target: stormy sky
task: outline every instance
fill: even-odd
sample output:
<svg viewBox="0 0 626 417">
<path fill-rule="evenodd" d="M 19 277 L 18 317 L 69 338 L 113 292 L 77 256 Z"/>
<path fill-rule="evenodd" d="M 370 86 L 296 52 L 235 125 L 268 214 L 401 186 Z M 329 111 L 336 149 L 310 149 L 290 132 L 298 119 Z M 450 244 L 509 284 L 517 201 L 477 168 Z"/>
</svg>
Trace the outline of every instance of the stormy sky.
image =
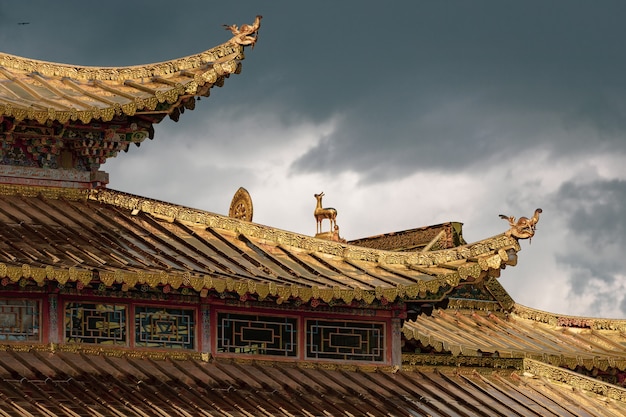
<svg viewBox="0 0 626 417">
<path fill-rule="evenodd" d="M 231 38 L 221 25 L 251 23 L 257 14 L 264 15 L 259 42 L 253 50 L 248 49 L 241 74 L 233 76 L 176 123 L 168 119 L 156 126 L 156 138 L 102 165 L 111 176 L 108 187 L 227 215 L 232 194 L 242 185 L 253 197 L 255 222 L 310 235 L 315 234 L 314 193 L 325 192 L 324 205 L 336 207 L 342 237 L 352 239 L 449 221 L 464 222 L 464 237 L 469 243 L 504 232 L 509 225 L 497 215 L 530 216 L 537 207 L 544 209 L 535 238 L 523 242 L 517 267 L 505 269 L 500 280 L 517 303 L 556 313 L 619 318 L 626 317 L 626 98 L 626 4 L 622 1 L 394 1 L 187 1 L 0 1 L 0 40 L 3 52 L 43 60 L 83 65 L 116 66 L 159 62 L 200 52 Z"/>
</svg>

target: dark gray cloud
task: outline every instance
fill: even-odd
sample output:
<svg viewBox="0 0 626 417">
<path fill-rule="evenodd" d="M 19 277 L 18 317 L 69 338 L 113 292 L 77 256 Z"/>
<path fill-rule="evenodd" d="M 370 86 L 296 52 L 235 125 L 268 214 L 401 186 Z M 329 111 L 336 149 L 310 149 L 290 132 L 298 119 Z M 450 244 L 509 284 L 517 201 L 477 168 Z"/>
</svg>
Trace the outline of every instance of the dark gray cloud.
<svg viewBox="0 0 626 417">
<path fill-rule="evenodd" d="M 562 184 L 555 197 L 556 207 L 561 215 L 566 216 L 568 226 L 572 233 L 587 239 L 590 247 L 600 251 L 608 245 L 617 245 L 621 247 L 626 247 L 626 209 L 624 203 L 626 199 L 626 181 L 615 179 L 609 180 L 597 179 L 586 183 L 578 183 L 569 181 Z"/>
<path fill-rule="evenodd" d="M 572 293 L 579 296 L 593 292 L 594 285 L 598 282 L 610 288 L 619 283 L 626 269 L 626 261 L 622 252 L 626 246 L 626 180 L 606 180 L 598 179 L 583 183 L 569 181 L 562 184 L 554 197 L 554 206 L 558 215 L 563 217 L 568 229 L 568 240 L 556 255 L 557 262 L 571 271 L 570 283 Z M 611 299 L 619 301 L 625 297 L 623 293 L 607 292 L 595 296 L 598 303 L 610 303 Z M 626 314 L 625 302 L 621 300 L 620 307 L 622 313 Z"/>
<path fill-rule="evenodd" d="M 320 140 L 318 144 L 293 164 L 293 172 L 360 172 L 366 181 L 390 180 L 423 169 L 467 169 L 487 157 L 498 159 L 532 147 L 543 147 L 556 156 L 602 149 L 625 153 L 623 137 L 626 84 L 622 75 L 626 69 L 620 46 L 626 29 L 616 17 L 622 9 L 616 2 L 605 8 L 589 8 L 575 2 L 543 4 L 530 2 L 520 6 L 496 4 L 423 3 L 417 2 L 379 10 L 364 8 L 353 13 L 337 10 L 335 14 L 323 17 L 310 9 L 310 22 L 299 21 L 298 27 L 311 35 L 290 37 L 289 59 L 299 63 L 297 71 L 285 72 L 282 59 L 272 61 L 273 82 L 298 87 L 283 89 L 269 83 L 258 97 L 284 115 L 285 121 L 303 116 L 323 120 L 339 113 L 343 118 L 336 131 Z M 283 45 L 286 41 L 272 38 L 277 32 L 267 30 L 266 41 Z M 324 21 L 323 31 L 317 26 L 318 18 Z"/>
</svg>

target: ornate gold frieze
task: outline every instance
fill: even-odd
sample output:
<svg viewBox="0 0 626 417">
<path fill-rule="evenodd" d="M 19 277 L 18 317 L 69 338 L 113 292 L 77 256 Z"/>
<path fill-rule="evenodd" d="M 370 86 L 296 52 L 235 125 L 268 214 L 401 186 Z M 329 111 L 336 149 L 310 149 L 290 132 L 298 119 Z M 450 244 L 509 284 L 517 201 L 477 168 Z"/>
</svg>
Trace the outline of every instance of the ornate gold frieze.
<svg viewBox="0 0 626 417">
<path fill-rule="evenodd" d="M 59 188 L 53 187 L 31 186 L 7 184 L 0 184 L 0 195 L 5 196 L 35 197 L 40 196 L 51 199 L 57 199 L 62 198 L 75 201 L 83 200 L 87 200 L 89 193 L 89 189 L 71 188 Z"/>
<path fill-rule="evenodd" d="M 497 311 L 503 309 L 499 302 L 465 299 L 449 298 L 448 309 L 457 310 L 468 310 L 491 311 Z"/>
<path fill-rule="evenodd" d="M 597 330 L 614 330 L 626 332 L 626 320 L 612 319 L 604 319 L 587 317 L 559 315 L 531 308 L 519 304 L 515 304 L 512 313 L 522 318 L 549 324 L 555 326 L 582 328 L 587 328 Z"/>
<path fill-rule="evenodd" d="M 71 65 L 24 58 L 0 52 L 0 67 L 31 73 L 37 73 L 47 77 L 54 77 L 81 80 L 123 81 L 133 79 L 139 79 L 164 76 L 173 73 L 198 68 L 211 63 L 220 62 L 225 59 L 240 59 L 243 52 L 243 46 L 228 42 L 203 52 L 193 55 L 159 63 L 143 65 L 120 67 L 100 67 Z"/>
<path fill-rule="evenodd" d="M 523 364 L 523 371 L 528 374 L 567 384 L 577 389 L 595 393 L 619 401 L 626 402 L 626 389 L 601 381 L 597 379 L 585 376 L 578 373 L 554 366 L 532 359 L 524 359 Z"/>
<path fill-rule="evenodd" d="M 500 358 L 488 357 L 466 356 L 456 356 L 429 354 L 402 354 L 402 369 L 408 371 L 415 367 L 433 366 L 438 367 L 442 366 L 451 367 L 473 367 L 509 369 L 522 370 L 524 358 Z"/>
<path fill-rule="evenodd" d="M 496 278 L 490 278 L 485 281 L 485 287 L 489 292 L 499 303 L 502 309 L 509 311 L 516 304 L 512 298 Z"/>
<path fill-rule="evenodd" d="M 93 271 L 74 268 L 64 269 L 48 266 L 44 268 L 27 265 L 17 266 L 0 263 L 0 277 L 8 277 L 11 282 L 17 282 L 21 279 L 31 279 L 41 286 L 46 280 L 55 281 L 62 285 L 68 282 L 80 282 L 85 286 L 95 279 L 99 279 L 107 288 L 115 283 L 127 285 L 127 289 L 136 285 L 147 285 L 152 288 L 168 285 L 175 289 L 180 288 L 183 284 L 197 292 L 213 289 L 219 293 L 234 292 L 243 297 L 247 293 L 257 293 L 261 300 L 269 296 L 276 297 L 278 303 L 291 298 L 299 298 L 304 303 L 318 299 L 328 304 L 335 300 L 340 300 L 347 304 L 355 300 L 371 304 L 376 300 L 382 303 L 394 302 L 399 298 L 413 299 L 425 291 L 435 294 L 443 287 L 454 288 L 460 281 L 446 276 L 410 286 L 399 285 L 395 287 L 377 287 L 374 291 L 357 288 L 344 288 L 338 287 L 328 288 L 316 286 L 304 287 L 293 284 L 285 285 L 254 283 L 248 280 L 236 280 L 206 275 L 194 275 L 177 272 L 167 273 L 163 271 L 155 273 L 143 271 L 100 271 L 97 276 Z"/>
<path fill-rule="evenodd" d="M 0 345 L 0 351 L 30 352 L 33 351 L 50 353 L 61 352 L 78 353 L 88 355 L 147 359 L 158 360 L 165 360 L 169 359 L 174 360 L 203 360 L 203 353 L 199 352 L 189 351 L 184 352 L 179 350 L 165 351 L 135 350 L 130 348 L 93 346 L 77 344 L 57 344 L 53 343 L 47 344 L 36 344 L 9 343 Z"/>
</svg>

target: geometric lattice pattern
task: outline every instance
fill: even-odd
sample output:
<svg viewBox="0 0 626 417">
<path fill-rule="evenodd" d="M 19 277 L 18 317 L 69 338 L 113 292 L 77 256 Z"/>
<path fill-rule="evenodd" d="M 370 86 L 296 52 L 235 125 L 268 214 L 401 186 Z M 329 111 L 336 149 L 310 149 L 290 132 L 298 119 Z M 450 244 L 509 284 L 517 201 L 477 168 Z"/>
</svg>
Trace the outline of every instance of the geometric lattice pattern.
<svg viewBox="0 0 626 417">
<path fill-rule="evenodd" d="M 190 309 L 177 309 L 149 306 L 135 306 L 135 347 L 150 347 L 180 349 L 195 349 L 195 320 L 196 310 Z"/>
<path fill-rule="evenodd" d="M 376 322 L 368 323 L 362 322 L 319 320 L 306 320 L 307 341 L 306 346 L 306 359 L 333 359 L 345 361 L 366 361 L 379 362 L 385 360 L 385 324 Z"/>
<path fill-rule="evenodd" d="M 36 342 L 40 341 L 39 323 L 40 317 L 40 302 L 36 300 L 16 299 L 0 299 L 0 341 L 31 341 Z"/>
<path fill-rule="evenodd" d="M 220 312 L 218 316 L 218 329 L 217 352 L 224 353 L 236 353 L 293 357 L 297 356 L 297 319 L 292 317 L 281 317 L 249 314 L 239 314 Z"/>
<path fill-rule="evenodd" d="M 67 303 L 65 307 L 65 342 L 117 345 L 127 345 L 126 325 L 127 321 L 127 306 L 119 304 L 72 303 Z"/>
</svg>

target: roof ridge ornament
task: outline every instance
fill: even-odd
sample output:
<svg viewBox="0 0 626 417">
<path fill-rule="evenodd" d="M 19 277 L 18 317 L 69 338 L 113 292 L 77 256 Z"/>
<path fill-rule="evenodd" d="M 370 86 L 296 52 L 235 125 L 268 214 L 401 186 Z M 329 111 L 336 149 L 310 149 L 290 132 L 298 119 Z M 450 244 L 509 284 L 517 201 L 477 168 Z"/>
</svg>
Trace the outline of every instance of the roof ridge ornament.
<svg viewBox="0 0 626 417">
<path fill-rule="evenodd" d="M 536 229 L 536 225 L 539 220 L 539 216 L 542 212 L 542 208 L 537 208 L 532 218 L 521 217 L 516 221 L 515 216 L 508 216 L 500 214 L 499 217 L 508 221 L 511 228 L 504 233 L 508 237 L 512 237 L 516 239 L 530 239 L 534 236 Z"/>
<path fill-rule="evenodd" d="M 235 193 L 231 201 L 229 212 L 229 217 L 251 222 L 253 217 L 253 206 L 251 197 L 248 191 L 244 188 L 240 187 Z"/>
<path fill-rule="evenodd" d="M 251 46 L 253 48 L 258 39 L 258 30 L 260 29 L 261 15 L 257 15 L 252 25 L 244 24 L 239 27 L 235 24 L 229 25 L 224 24 L 225 29 L 230 31 L 234 35 L 230 42 L 237 45 L 247 46 Z"/>
<path fill-rule="evenodd" d="M 339 227 L 336 222 L 337 210 L 331 207 L 323 208 L 322 203 L 322 199 L 325 194 L 322 192 L 314 195 L 317 201 L 316 207 L 314 211 L 314 216 L 317 222 L 316 233 L 315 237 L 318 238 L 336 241 L 345 243 L 347 241 L 339 236 Z M 322 222 L 324 219 L 328 219 L 330 223 L 330 232 L 322 232 Z"/>
</svg>

